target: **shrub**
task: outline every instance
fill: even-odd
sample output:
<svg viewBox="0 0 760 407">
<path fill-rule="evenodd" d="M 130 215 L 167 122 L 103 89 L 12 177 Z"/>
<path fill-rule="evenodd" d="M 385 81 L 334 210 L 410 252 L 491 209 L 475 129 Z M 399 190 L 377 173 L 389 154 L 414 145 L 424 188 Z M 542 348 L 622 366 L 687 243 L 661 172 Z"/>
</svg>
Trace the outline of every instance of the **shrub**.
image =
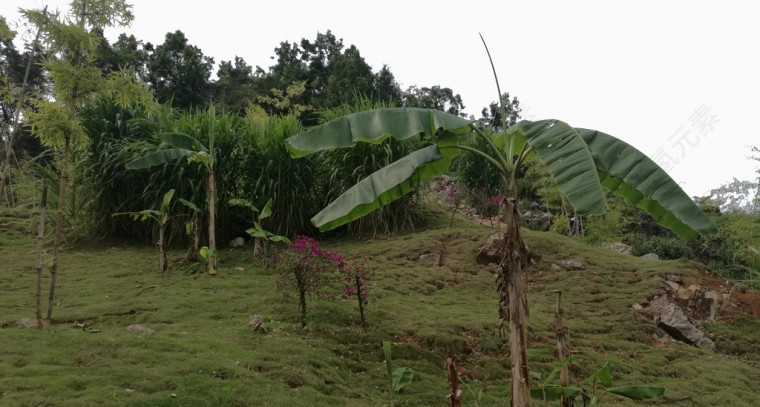
<svg viewBox="0 0 760 407">
<path fill-rule="evenodd" d="M 650 253 L 655 253 L 662 259 L 672 260 L 682 258 L 691 258 L 692 252 L 687 242 L 683 239 L 672 237 L 667 237 L 653 236 L 648 238 L 641 243 L 636 245 L 632 249 L 632 254 L 638 256 L 644 255 Z"/>
<path fill-rule="evenodd" d="M 302 328 L 306 326 L 306 294 L 317 296 L 336 279 L 338 271 L 344 267 L 345 263 L 337 251 L 327 251 L 321 248 L 317 240 L 306 236 L 297 236 L 293 241 L 289 243 L 281 255 L 275 254 L 273 261 L 281 269 L 277 283 L 277 289 L 283 292 L 288 298 L 294 290 L 297 294 Z"/>
</svg>

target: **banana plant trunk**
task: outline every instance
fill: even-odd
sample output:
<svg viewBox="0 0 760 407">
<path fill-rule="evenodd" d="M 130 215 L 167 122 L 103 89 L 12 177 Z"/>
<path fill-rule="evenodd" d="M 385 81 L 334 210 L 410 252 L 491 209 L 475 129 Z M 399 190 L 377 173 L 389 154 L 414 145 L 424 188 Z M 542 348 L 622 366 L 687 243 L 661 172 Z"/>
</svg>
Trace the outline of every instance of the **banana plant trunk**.
<svg viewBox="0 0 760 407">
<path fill-rule="evenodd" d="M 508 196 L 504 203 L 506 219 L 503 260 L 501 264 L 499 288 L 500 301 L 509 304 L 510 357 L 511 365 L 511 406 L 516 407 L 530 406 L 529 384 L 529 375 L 527 357 L 527 335 L 526 318 L 528 314 L 527 299 L 527 274 L 530 252 L 520 233 L 520 216 L 514 196 Z"/>
<path fill-rule="evenodd" d="M 209 274 L 214 275 L 216 274 L 217 266 L 216 241 L 215 232 L 215 200 L 216 190 L 215 179 L 213 170 L 209 170 L 207 177 L 207 193 L 209 216 L 209 227 L 208 231 L 209 249 L 210 253 L 207 266 L 207 270 Z"/>
</svg>

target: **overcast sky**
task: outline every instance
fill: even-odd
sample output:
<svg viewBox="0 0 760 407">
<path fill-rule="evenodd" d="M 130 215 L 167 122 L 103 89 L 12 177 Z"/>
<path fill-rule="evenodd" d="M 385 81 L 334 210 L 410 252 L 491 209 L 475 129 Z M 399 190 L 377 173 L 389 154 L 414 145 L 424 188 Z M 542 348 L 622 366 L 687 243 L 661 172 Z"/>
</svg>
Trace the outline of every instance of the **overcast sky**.
<svg viewBox="0 0 760 407">
<path fill-rule="evenodd" d="M 386 63 L 404 89 L 410 85 L 450 87 L 463 98 L 466 112 L 478 116 L 482 108 L 498 97 L 488 59 L 477 33 L 482 33 L 490 48 L 503 90 L 520 99 L 525 119 L 557 118 L 577 127 L 597 129 L 624 140 L 656 160 L 691 196 L 701 195 L 735 177 L 742 180 L 757 179 L 756 162 L 748 159 L 751 145 L 760 146 L 760 140 L 754 118 L 760 114 L 760 57 L 757 50 L 760 30 L 753 2 L 730 1 L 492 1 L 472 0 L 461 2 L 384 0 L 380 2 L 350 1 L 131 0 L 135 17 L 132 26 L 106 32 L 113 40 L 122 32 L 132 33 L 142 41 L 161 45 L 167 32 L 178 30 L 217 63 L 240 56 L 251 66 L 270 67 L 275 48 L 283 41 L 314 40 L 317 33 L 330 30 L 347 45 L 354 44 L 376 72 Z M 1 0 L 0 13 L 11 22 L 18 21 L 17 8 L 38 8 L 45 4 L 67 11 L 68 0 Z"/>
</svg>

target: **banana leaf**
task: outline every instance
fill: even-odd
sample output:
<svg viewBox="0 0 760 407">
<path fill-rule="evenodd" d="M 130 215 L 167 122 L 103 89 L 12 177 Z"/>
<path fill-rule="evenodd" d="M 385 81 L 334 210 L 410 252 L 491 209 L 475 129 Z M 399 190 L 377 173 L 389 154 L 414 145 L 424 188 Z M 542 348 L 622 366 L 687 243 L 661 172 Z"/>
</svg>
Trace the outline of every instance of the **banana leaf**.
<svg viewBox="0 0 760 407">
<path fill-rule="evenodd" d="M 348 115 L 314 127 L 302 133 L 286 139 L 286 146 L 293 158 L 305 156 L 314 152 L 339 148 L 352 147 L 358 142 L 365 142 L 375 144 L 379 144 L 389 137 L 402 140 L 415 136 L 431 137 L 441 129 L 456 135 L 465 135 L 471 130 L 470 126 L 473 121 L 433 109 L 407 108 L 388 108 L 360 112 Z"/>
<path fill-rule="evenodd" d="M 567 199 L 574 209 L 581 213 L 601 214 L 607 211 L 607 203 L 600 183 L 592 156 L 584 141 L 573 128 L 563 122 L 555 120 L 545 120 L 536 122 L 526 121 L 521 121 L 507 130 L 507 137 L 514 137 L 517 145 L 522 144 L 523 140 L 547 167 L 549 172 L 555 181 L 560 191 Z"/>
<path fill-rule="evenodd" d="M 602 186 L 627 200 L 652 215 L 656 222 L 682 237 L 693 238 L 699 235 L 703 236 L 717 232 L 717 228 L 697 205 L 689 197 L 672 178 L 651 159 L 632 146 L 610 135 L 595 130 L 577 129 L 593 156 Z"/>
</svg>

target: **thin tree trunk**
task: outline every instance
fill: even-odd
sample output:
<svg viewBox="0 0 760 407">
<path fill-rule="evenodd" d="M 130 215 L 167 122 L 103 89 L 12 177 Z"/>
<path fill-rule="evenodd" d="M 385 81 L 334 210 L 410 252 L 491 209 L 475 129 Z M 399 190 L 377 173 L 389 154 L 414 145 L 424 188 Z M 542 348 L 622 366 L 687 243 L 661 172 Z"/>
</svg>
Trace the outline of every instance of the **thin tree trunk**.
<svg viewBox="0 0 760 407">
<path fill-rule="evenodd" d="M 55 297 L 56 279 L 58 271 L 60 249 L 62 244 L 63 218 L 63 214 L 65 206 L 65 194 L 68 182 L 68 165 L 70 153 L 70 137 L 67 135 L 65 140 L 63 160 L 60 167 L 60 176 L 58 196 L 58 200 L 54 248 L 52 263 L 50 269 L 51 278 L 47 312 L 45 327 L 49 328 L 51 325 L 52 310 Z"/>
<path fill-rule="evenodd" d="M 568 327 L 564 325 L 562 316 L 561 301 L 562 290 L 555 290 L 558 295 L 555 313 L 554 327 L 557 338 L 557 358 L 560 363 L 564 361 L 569 355 L 569 352 L 566 341 L 568 331 Z M 559 380 L 559 385 L 566 388 L 569 384 L 569 370 L 566 364 L 560 371 Z M 561 407 L 570 407 L 571 405 L 570 401 L 563 396 L 560 396 L 560 403 Z"/>
<path fill-rule="evenodd" d="M 159 227 L 159 239 L 157 244 L 159 252 L 159 270 L 161 274 L 167 270 L 167 263 L 168 263 L 166 251 L 164 245 L 165 225 L 161 224 Z"/>
<path fill-rule="evenodd" d="M 42 274 L 43 263 L 42 256 L 42 252 L 45 228 L 47 197 L 47 186 L 43 185 L 40 212 L 40 218 L 37 238 L 36 255 L 36 282 L 35 301 L 37 325 L 38 329 L 43 329 L 43 321 L 41 308 Z"/>
<path fill-rule="evenodd" d="M 40 25 L 38 29 L 30 50 L 30 54 L 17 103 L 14 113 L 13 126 L 13 131 L 9 132 L 9 136 L 6 145 L 6 155 L 2 172 L 0 172 L 0 196 L 4 196 L 7 176 L 10 180 L 11 175 L 10 166 L 10 161 L 13 154 L 13 143 L 16 133 L 20 130 L 18 125 L 20 112 L 23 107 L 23 103 L 26 95 L 26 87 L 34 58 L 36 49 L 38 45 L 42 29 Z M 47 17 L 46 16 L 47 5 L 43 10 L 43 18 Z M 11 204 L 9 198 L 9 206 Z"/>
<path fill-rule="evenodd" d="M 447 402 L 447 407 L 461 407 L 461 394 L 462 392 L 459 388 L 459 382 L 458 375 L 453 359 L 447 357 L 446 364 L 446 368 L 448 376 L 449 388 L 449 395 L 446 396 Z"/>
<path fill-rule="evenodd" d="M 356 293 L 358 301 L 359 308 L 361 321 L 361 325 L 363 329 L 366 329 L 366 324 L 364 312 L 364 300 L 362 296 L 361 277 L 357 276 L 354 276 L 356 288 Z"/>
<path fill-rule="evenodd" d="M 530 405 L 529 388 L 529 376 L 527 358 L 527 335 L 526 318 L 528 314 L 527 299 L 527 270 L 530 252 L 520 233 L 520 217 L 514 197 L 506 197 L 505 202 L 506 220 L 505 235 L 504 258 L 501 265 L 498 288 L 501 302 L 507 301 L 509 308 L 511 379 L 511 407 L 524 407 Z"/>
<path fill-rule="evenodd" d="M 216 190 L 215 179 L 213 170 L 209 170 L 207 177 L 207 187 L 208 195 L 207 193 L 209 216 L 209 225 L 208 234 L 210 255 L 208 261 L 207 270 L 210 275 L 215 275 L 217 270 L 216 238 L 215 235 L 215 200 Z"/>
</svg>

